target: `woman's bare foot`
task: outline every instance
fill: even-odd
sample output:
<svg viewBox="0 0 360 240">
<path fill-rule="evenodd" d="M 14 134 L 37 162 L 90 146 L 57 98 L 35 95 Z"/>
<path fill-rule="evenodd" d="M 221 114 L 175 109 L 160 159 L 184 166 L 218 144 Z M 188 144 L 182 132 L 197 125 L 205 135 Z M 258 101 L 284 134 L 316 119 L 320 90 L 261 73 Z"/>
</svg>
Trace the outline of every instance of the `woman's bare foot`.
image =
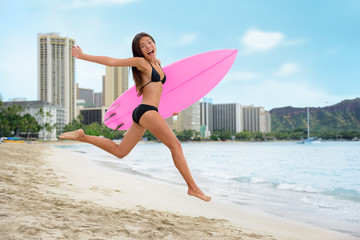
<svg viewBox="0 0 360 240">
<path fill-rule="evenodd" d="M 62 139 L 66 139 L 70 140 L 79 141 L 85 136 L 83 129 L 78 129 L 78 130 L 70 132 L 68 132 L 61 134 L 59 138 Z"/>
<path fill-rule="evenodd" d="M 194 196 L 198 198 L 207 202 L 209 202 L 211 199 L 212 198 L 206 195 L 198 188 L 196 189 L 190 189 L 189 188 L 188 193 L 190 196 Z"/>
</svg>

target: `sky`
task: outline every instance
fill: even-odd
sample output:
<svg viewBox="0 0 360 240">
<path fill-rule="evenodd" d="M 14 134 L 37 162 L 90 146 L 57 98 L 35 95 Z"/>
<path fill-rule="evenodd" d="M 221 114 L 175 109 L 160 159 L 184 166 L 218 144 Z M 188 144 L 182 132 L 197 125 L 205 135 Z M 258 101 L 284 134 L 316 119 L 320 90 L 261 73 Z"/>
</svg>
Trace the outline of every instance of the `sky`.
<svg viewBox="0 0 360 240">
<path fill-rule="evenodd" d="M 157 56 L 164 66 L 183 58 L 207 51 L 222 49 L 238 49 L 238 55 L 230 71 L 225 77 L 206 97 L 212 99 L 213 103 L 238 103 L 245 105 L 263 106 L 267 110 L 279 107 L 291 106 L 296 107 L 322 107 L 332 105 L 346 99 L 353 99 L 360 96 L 360 1 L 354 0 L 226 0 L 219 1 L 199 0 L 170 1 L 165 0 L 0 0 L 0 93 L 5 101 L 19 97 L 37 101 L 37 33 L 59 32 L 61 36 L 73 38 L 86 54 L 125 58 L 132 57 L 131 46 L 132 39 L 138 32 L 146 32 L 153 36 L 157 45 Z M 97 92 L 102 91 L 102 77 L 105 73 L 104 66 L 76 59 L 76 82 L 82 88 L 90 88 Z M 129 86 L 133 86 L 133 81 L 130 77 Z"/>
</svg>

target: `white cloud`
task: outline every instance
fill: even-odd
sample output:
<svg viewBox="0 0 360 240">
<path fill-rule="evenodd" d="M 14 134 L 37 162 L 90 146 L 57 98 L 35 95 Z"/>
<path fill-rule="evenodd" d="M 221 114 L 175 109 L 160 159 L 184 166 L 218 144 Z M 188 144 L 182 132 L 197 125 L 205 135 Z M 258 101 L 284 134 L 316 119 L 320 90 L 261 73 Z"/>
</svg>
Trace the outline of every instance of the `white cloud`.
<svg viewBox="0 0 360 240">
<path fill-rule="evenodd" d="M 288 76 L 293 74 L 299 71 L 299 66 L 297 64 L 293 63 L 286 63 L 282 65 L 279 70 L 274 73 L 275 76 Z"/>
<path fill-rule="evenodd" d="M 283 46 L 295 46 L 303 44 L 307 42 L 307 39 L 285 39 L 285 35 L 280 32 L 267 32 L 254 29 L 250 29 L 245 33 L 241 39 L 241 42 L 243 46 L 243 49 L 239 51 L 239 55 L 246 55 L 251 54 L 255 52 L 262 52 L 270 50 L 280 45 Z"/>
<path fill-rule="evenodd" d="M 247 49 L 261 51 L 266 51 L 271 49 L 279 45 L 284 38 L 283 34 L 279 32 L 266 32 L 253 29 L 246 32 L 242 39 L 242 42 Z"/>
</svg>

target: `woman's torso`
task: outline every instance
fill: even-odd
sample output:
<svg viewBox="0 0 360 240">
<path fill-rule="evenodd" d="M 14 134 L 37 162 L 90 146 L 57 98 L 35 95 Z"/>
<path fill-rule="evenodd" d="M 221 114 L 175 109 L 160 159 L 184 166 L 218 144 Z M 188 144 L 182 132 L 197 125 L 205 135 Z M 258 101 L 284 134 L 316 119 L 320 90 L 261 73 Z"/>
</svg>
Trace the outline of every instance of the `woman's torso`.
<svg viewBox="0 0 360 240">
<path fill-rule="evenodd" d="M 146 73 L 142 72 L 141 77 L 142 75 L 143 83 L 143 96 L 141 104 L 145 104 L 154 106 L 158 108 L 159 106 L 162 90 L 163 81 L 164 83 L 166 80 L 166 76 L 165 76 L 163 71 L 159 64 L 150 64 L 150 61 L 148 65 L 145 69 Z"/>
</svg>

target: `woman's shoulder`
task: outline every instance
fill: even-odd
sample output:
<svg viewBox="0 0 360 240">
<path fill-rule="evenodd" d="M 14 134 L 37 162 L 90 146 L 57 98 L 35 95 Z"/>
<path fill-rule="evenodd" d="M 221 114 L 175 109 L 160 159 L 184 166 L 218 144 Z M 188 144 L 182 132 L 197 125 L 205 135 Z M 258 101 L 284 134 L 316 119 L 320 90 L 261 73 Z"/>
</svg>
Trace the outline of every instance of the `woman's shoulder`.
<svg viewBox="0 0 360 240">
<path fill-rule="evenodd" d="M 134 57 L 138 62 L 138 63 L 143 65 L 148 61 L 143 57 Z"/>
<path fill-rule="evenodd" d="M 144 71 L 142 70 L 147 69 L 147 64 L 148 64 L 146 59 L 143 57 L 136 57 L 138 62 L 137 67 L 140 71 Z"/>
</svg>

